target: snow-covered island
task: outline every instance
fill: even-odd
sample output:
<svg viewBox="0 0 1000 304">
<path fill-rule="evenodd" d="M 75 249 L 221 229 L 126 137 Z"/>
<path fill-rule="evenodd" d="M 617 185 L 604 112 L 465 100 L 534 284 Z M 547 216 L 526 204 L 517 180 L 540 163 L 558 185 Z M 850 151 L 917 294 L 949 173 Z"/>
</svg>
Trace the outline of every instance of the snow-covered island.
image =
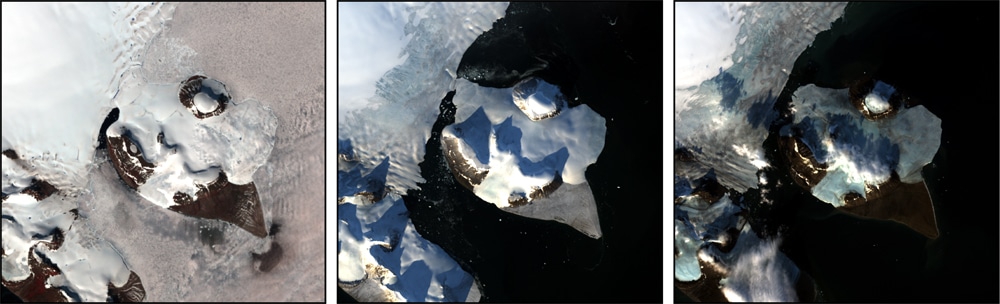
<svg viewBox="0 0 1000 304">
<path fill-rule="evenodd" d="M 865 195 L 889 179 L 894 173 L 903 183 L 917 183 L 923 180 L 920 170 L 933 159 L 940 145 L 941 131 L 941 120 L 922 106 L 898 109 L 896 115 L 877 120 L 868 119 L 848 102 L 848 89 L 825 89 L 810 85 L 801 88 L 795 92 L 792 105 L 796 112 L 794 123 L 782 129 L 782 136 L 791 136 L 796 133 L 793 129 L 801 130 L 801 140 L 809 149 L 817 162 L 826 166 L 826 176 L 811 190 L 816 197 L 835 206 L 843 206 L 845 195 L 850 192 Z M 865 100 L 883 99 L 884 93 L 877 88 Z M 894 90 L 890 87 L 881 90 Z"/>
<path fill-rule="evenodd" d="M 122 179 L 146 199 L 155 204 L 187 215 L 222 220 L 233 223 L 259 237 L 263 237 L 267 234 L 259 199 L 251 175 L 266 161 L 274 145 L 277 122 L 271 111 L 253 99 L 234 103 L 222 82 L 197 74 L 178 84 L 148 84 L 136 99 L 119 105 L 120 117 L 108 127 L 106 137 L 109 155 Z M 216 104 L 207 114 L 195 103 L 199 99 L 209 99 Z"/>
<path fill-rule="evenodd" d="M 601 238 L 601 233 L 596 203 L 585 176 L 586 167 L 596 161 L 604 147 L 605 119 L 585 105 L 567 108 L 565 99 L 557 87 L 537 78 L 529 78 L 512 88 L 502 89 L 483 87 L 464 80 L 457 80 L 455 101 L 457 122 L 444 128 L 441 139 L 448 164 L 456 179 L 479 197 L 505 211 L 528 217 L 564 223 L 593 238 Z"/>
<path fill-rule="evenodd" d="M 25 301 L 143 301 L 150 290 L 160 290 L 157 299 L 184 296 L 192 287 L 165 294 L 164 282 L 182 279 L 175 273 L 155 271 L 165 269 L 217 270 L 234 261 L 213 267 L 198 258 L 198 238 L 171 238 L 189 233 L 189 225 L 206 227 L 202 218 L 222 219 L 248 231 L 247 238 L 266 242 L 267 226 L 252 175 L 268 160 L 275 141 L 277 119 L 268 107 L 253 99 L 233 98 L 222 81 L 191 74 L 164 82 L 149 81 L 162 75 L 147 75 L 144 64 L 147 48 L 171 19 L 176 4 L 148 3 L 123 4 L 3 3 L 3 198 L 2 243 L 3 285 Z M 274 267 L 277 243 L 271 243 L 272 252 L 228 254 L 222 247 L 211 244 L 208 250 L 249 265 L 261 259 L 261 273 Z M 199 285 L 202 280 L 219 280 L 190 274 L 182 280 Z M 165 254 L 182 258 L 184 263 L 163 260 Z M 166 208 L 191 217 L 158 208 L 151 212 L 142 204 Z M 148 236 L 150 229 L 164 229 L 159 237 Z M 156 222 L 136 223 L 154 217 Z M 196 248 L 182 253 L 177 248 Z"/>
</svg>

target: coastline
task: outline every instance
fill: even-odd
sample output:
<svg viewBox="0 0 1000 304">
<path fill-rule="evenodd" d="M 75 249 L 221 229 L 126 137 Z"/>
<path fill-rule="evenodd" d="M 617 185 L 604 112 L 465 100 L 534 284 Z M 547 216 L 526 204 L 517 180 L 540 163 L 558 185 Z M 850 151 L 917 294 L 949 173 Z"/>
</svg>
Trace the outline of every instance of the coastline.
<svg viewBox="0 0 1000 304">
<path fill-rule="evenodd" d="M 230 301 L 324 301 L 326 284 L 325 261 L 325 171 L 326 110 L 325 63 L 325 3 L 179 3 L 166 29 L 151 48 L 159 47 L 168 49 L 162 54 L 192 60 L 188 65 L 196 72 L 225 82 L 236 102 L 253 99 L 270 108 L 278 119 L 275 146 L 267 162 L 253 174 L 268 225 L 279 224 L 282 230 L 269 242 L 283 248 L 283 259 L 270 266 L 268 273 L 254 270 L 237 272 L 237 277 L 202 290 L 208 294 L 196 294 L 196 289 L 179 299 L 198 300 L 223 299 Z M 150 57 L 146 60 L 150 70 L 177 68 L 164 65 Z M 175 55 L 177 46 L 190 48 L 188 54 Z M 253 265 L 252 256 L 266 253 L 249 252 L 245 263 Z M 185 71 L 174 71 L 175 76 L 184 76 Z"/>
</svg>

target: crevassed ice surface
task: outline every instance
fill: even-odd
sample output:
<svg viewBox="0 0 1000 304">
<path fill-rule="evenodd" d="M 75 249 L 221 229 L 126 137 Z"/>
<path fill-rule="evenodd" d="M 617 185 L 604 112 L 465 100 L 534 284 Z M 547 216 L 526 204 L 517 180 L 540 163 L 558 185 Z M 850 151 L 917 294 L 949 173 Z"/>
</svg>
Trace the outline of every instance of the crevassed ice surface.
<svg viewBox="0 0 1000 304">
<path fill-rule="evenodd" d="M 12 149 L 18 155 L 23 166 L 3 156 L 3 192 L 10 195 L 3 205 L 3 245 L 8 257 L 3 260 L 4 279 L 23 279 L 27 274 L 27 250 L 32 245 L 49 239 L 41 236 L 51 235 L 56 227 L 65 233 L 64 242 L 58 250 L 39 249 L 64 273 L 49 279 L 50 286 L 61 286 L 75 294 L 73 299 L 85 301 L 106 301 L 108 282 L 120 286 L 128 279 L 129 270 L 117 244 L 107 239 L 106 231 L 87 222 L 88 206 L 98 199 L 92 190 L 91 178 L 95 166 L 95 150 L 99 128 L 124 82 L 123 74 L 140 64 L 146 43 L 160 31 L 173 12 L 173 4 L 152 3 L 110 4 L 102 3 L 60 4 L 48 3 L 3 3 L 3 64 L 2 68 L 3 106 L 2 150 Z M 60 191 L 40 202 L 25 194 L 14 194 L 24 189 L 33 178 L 48 181 Z M 70 209 L 79 209 L 81 219 L 74 221 Z M 148 274 L 137 271 L 145 282 Z"/>
<path fill-rule="evenodd" d="M 679 175 L 695 178 L 703 176 L 714 167 L 721 185 L 741 192 L 756 186 L 758 179 L 755 173 L 767 164 L 760 147 L 767 135 L 767 128 L 776 115 L 772 109 L 775 101 L 786 81 L 795 60 L 820 31 L 828 29 L 831 23 L 842 14 L 845 3 L 765 3 L 745 4 L 723 3 L 677 3 L 678 25 L 685 24 L 684 30 L 678 30 L 678 71 L 675 92 L 675 145 L 691 149 L 697 163 L 680 163 L 677 168 Z"/>
<path fill-rule="evenodd" d="M 480 34 L 491 28 L 493 22 L 503 16 L 508 3 L 424 3 L 414 4 L 386 3 L 340 3 L 338 7 L 340 16 L 353 16 L 338 24 L 338 32 L 347 34 L 338 38 L 339 54 L 364 54 L 346 60 L 358 63 L 338 67 L 338 79 L 345 80 L 345 95 L 337 95 L 351 104 L 338 111 L 338 141 L 350 141 L 355 157 L 373 166 L 389 156 L 391 165 L 387 183 L 398 190 L 415 189 L 417 182 L 423 182 L 417 165 L 423 158 L 425 145 L 430 136 L 431 127 L 439 112 L 438 106 L 448 91 L 454 89 L 455 72 L 464 52 Z M 376 44 L 368 39 L 385 36 L 398 37 L 399 41 L 386 38 L 388 45 Z M 392 52 L 381 51 L 382 47 L 391 49 L 400 45 L 406 45 Z M 387 67 L 386 60 L 403 63 Z M 377 67 L 386 69 L 378 72 L 371 71 Z M 383 54 L 377 58 L 367 54 Z"/>
<path fill-rule="evenodd" d="M 493 22 L 503 16 L 508 3 L 339 3 L 338 50 L 341 62 L 350 62 L 338 68 L 338 98 L 342 105 L 338 113 L 338 153 L 343 152 L 361 167 L 375 168 L 385 161 L 388 167 L 384 181 L 386 191 L 391 193 L 370 208 L 387 208 L 405 213 L 405 207 L 398 196 L 422 181 L 418 165 L 423 159 L 425 145 L 430 136 L 431 127 L 439 112 L 438 106 L 448 90 L 454 90 L 455 72 L 464 52 L 480 34 L 491 28 Z M 352 193 L 338 193 L 338 199 L 347 198 L 338 208 L 338 225 L 347 225 L 338 230 L 338 263 L 344 271 L 338 273 L 338 281 L 357 279 L 366 265 L 379 265 L 392 273 L 384 276 L 396 278 L 375 283 L 374 289 L 360 290 L 362 299 L 433 301 L 477 301 L 480 293 L 471 276 L 460 269 L 443 250 L 421 238 L 408 218 L 371 212 L 358 207 L 354 212 L 342 209 L 357 205 Z M 395 226 L 404 242 L 384 256 L 371 246 L 385 241 L 386 231 Z M 338 188 L 352 188 L 349 178 L 338 179 Z M 385 289 L 392 290 L 393 298 L 376 291 Z M 376 215 L 387 219 L 363 224 Z M 427 286 L 441 286 L 444 292 L 423 288 Z M 383 232 L 365 234 L 363 228 Z M 338 167 L 338 172 L 344 171 L 349 169 Z"/>
<path fill-rule="evenodd" d="M 173 11 L 172 4 L 71 4 L 3 3 L 3 50 L 2 85 L 3 141 L 17 150 L 18 154 L 37 170 L 36 175 L 64 191 L 78 191 L 86 187 L 88 165 L 92 163 L 96 141 L 101 123 L 112 106 L 111 100 L 118 93 L 123 73 L 139 65 L 145 43 L 160 30 Z"/>
<path fill-rule="evenodd" d="M 721 286 L 724 295 L 731 301 L 795 301 L 794 284 L 798 278 L 798 268 L 776 248 L 780 239 L 762 240 L 735 215 L 739 208 L 727 196 L 710 205 L 691 195 L 690 181 L 712 174 L 722 186 L 742 192 L 768 182 L 766 178 L 757 176 L 757 171 L 769 165 L 760 147 L 768 134 L 768 127 L 777 116 L 773 106 L 797 58 L 819 32 L 828 29 L 833 21 L 842 15 L 846 3 L 677 3 L 677 73 L 675 82 L 675 148 L 683 148 L 693 156 L 694 162 L 675 162 L 675 188 L 683 201 L 675 206 L 675 279 L 682 281 L 695 281 L 701 276 L 699 260 L 714 267 L 726 277 Z M 724 253 L 711 243 L 728 241 L 728 236 L 721 231 L 737 227 L 741 232 L 731 252 Z"/>
</svg>

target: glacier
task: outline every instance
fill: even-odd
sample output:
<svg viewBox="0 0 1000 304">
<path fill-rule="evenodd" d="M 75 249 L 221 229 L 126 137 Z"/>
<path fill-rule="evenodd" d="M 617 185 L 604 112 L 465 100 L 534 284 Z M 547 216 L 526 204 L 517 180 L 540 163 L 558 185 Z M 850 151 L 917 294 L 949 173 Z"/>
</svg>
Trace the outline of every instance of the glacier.
<svg viewBox="0 0 1000 304">
<path fill-rule="evenodd" d="M 39 300 L 105 301 L 110 298 L 141 300 L 146 297 L 142 285 L 115 244 L 104 239 L 105 233 L 85 220 L 88 211 L 79 208 L 97 199 L 89 189 L 91 173 L 95 166 L 95 154 L 101 121 L 130 79 L 124 76 L 140 65 L 146 44 L 163 29 L 176 6 L 162 3 L 103 4 L 3 3 L 3 96 L 4 206 L 3 211 L 4 285 L 12 288 L 28 274 L 29 258 L 43 257 L 42 268 L 57 269 L 55 275 L 50 277 L 46 293 L 37 295 Z M 131 294 L 120 294 L 108 285 L 124 286 L 128 281 Z M 31 48 L 17 48 L 16 45 L 31 45 Z"/>
<path fill-rule="evenodd" d="M 338 285 L 360 301 L 480 301 L 479 284 L 440 248 L 422 238 L 405 215 L 407 209 L 399 197 L 409 189 L 417 189 L 417 182 L 423 182 L 417 164 L 423 159 L 424 147 L 437 114 L 439 100 L 456 85 L 455 71 L 465 49 L 496 20 L 503 16 L 508 3 L 338 3 L 340 18 L 339 55 L 357 55 L 346 62 L 353 62 L 339 68 L 338 97 L 344 106 L 338 112 L 338 226 L 338 263 L 344 271 L 338 274 Z M 387 228 L 394 231 L 396 238 L 403 237 L 402 245 L 388 245 L 388 251 L 373 249 L 372 244 L 383 244 Z M 369 171 L 379 168 L 372 184 L 356 184 L 352 181 L 363 176 L 352 168 Z M 370 208 L 399 210 L 387 215 L 363 211 Z M 377 235 L 358 233 L 363 230 L 384 231 Z M 415 263 L 417 259 L 436 263 Z"/>
<path fill-rule="evenodd" d="M 789 50 L 804 50 L 816 34 L 829 28 L 831 23 L 842 14 L 845 3 L 810 3 L 792 6 L 775 3 L 740 4 L 678 3 L 677 8 L 678 22 L 692 23 L 694 32 L 678 30 L 678 68 L 691 66 L 679 72 L 675 91 L 675 148 L 688 148 L 696 161 L 679 163 L 677 169 L 692 178 L 701 177 L 714 167 L 720 183 L 728 188 L 744 191 L 750 188 L 756 188 L 757 180 L 756 172 L 763 166 L 760 147 L 768 133 L 767 127 L 778 116 L 772 109 L 780 91 L 785 84 L 799 52 Z M 708 16 L 689 22 L 684 16 Z M 694 58 L 684 57 L 692 54 L 701 54 Z M 716 50 L 702 54 L 698 50 Z"/>
<path fill-rule="evenodd" d="M 839 3 L 785 5 L 776 3 L 708 4 L 678 4 L 678 39 L 678 60 L 685 71 L 678 70 L 676 83 L 674 184 L 675 284 L 691 298 L 736 301 L 809 301 L 809 274 L 799 270 L 783 250 L 801 252 L 802 232 L 792 229 L 809 229 L 801 220 L 809 212 L 897 221 L 932 240 L 939 235 L 929 188 L 921 171 L 934 160 L 942 144 L 942 120 L 917 98 L 911 98 L 912 88 L 895 87 L 897 80 L 854 66 L 843 70 L 858 70 L 855 78 L 830 73 L 823 64 L 839 64 L 841 59 L 827 58 L 849 34 L 826 31 L 836 25 L 839 32 L 856 25 L 840 19 L 852 6 Z M 696 223 L 715 223 L 718 211 L 698 204 L 704 179 L 715 180 L 727 194 L 707 201 L 717 204 L 725 202 L 726 195 L 734 197 L 740 219 L 728 234 L 704 233 Z M 823 41 L 830 50 L 813 48 L 812 41 Z M 738 240 L 732 249 L 723 245 L 738 233 Z M 782 245 L 784 236 L 794 239 L 793 245 Z M 831 62 L 818 63 L 818 56 Z M 848 64 L 864 66 L 864 62 Z"/>
</svg>

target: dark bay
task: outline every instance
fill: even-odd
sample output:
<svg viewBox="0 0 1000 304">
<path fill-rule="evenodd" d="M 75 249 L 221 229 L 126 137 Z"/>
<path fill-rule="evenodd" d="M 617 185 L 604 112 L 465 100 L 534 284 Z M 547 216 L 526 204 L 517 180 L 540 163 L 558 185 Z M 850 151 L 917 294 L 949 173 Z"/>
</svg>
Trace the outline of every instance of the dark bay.
<svg viewBox="0 0 1000 304">
<path fill-rule="evenodd" d="M 459 76 L 485 86 L 508 87 L 525 77 L 536 76 L 561 87 L 567 98 L 589 106 L 608 120 L 605 146 L 597 162 L 588 168 L 586 175 L 597 201 L 603 238 L 594 240 L 562 224 L 525 218 L 504 212 L 482 200 L 456 182 L 443 161 L 438 138 L 440 127 L 455 120 L 453 111 L 449 112 L 450 96 L 445 99 L 421 168 L 422 175 L 428 181 L 404 197 L 411 218 L 421 235 L 443 248 L 480 281 L 484 301 L 517 302 L 662 302 L 663 275 L 662 190 L 663 117 L 662 74 L 662 3 L 511 3 L 503 19 L 499 20 L 468 49 L 458 70 Z"/>
<path fill-rule="evenodd" d="M 769 184 L 767 197 L 776 203 L 766 206 L 752 201 L 748 203 L 755 230 L 766 235 L 780 234 L 785 238 L 781 250 L 814 279 L 819 287 L 819 301 L 997 302 L 998 298 L 998 213 L 994 172 L 998 145 L 993 141 L 1000 97 L 997 89 L 998 81 L 997 3 L 895 3 L 852 3 L 847 6 L 844 16 L 815 38 L 811 46 L 800 55 L 776 104 L 775 111 L 787 113 L 792 91 L 807 84 L 840 89 L 864 77 L 871 77 L 893 85 L 916 103 L 924 106 L 942 120 L 942 143 L 933 161 L 922 170 L 933 202 L 940 236 L 932 240 L 897 222 L 862 218 L 837 210 L 796 186 L 775 187 Z M 777 129 L 788 122 L 778 119 L 771 126 L 771 135 L 763 145 L 773 168 L 765 169 L 769 177 L 775 176 L 793 186 L 786 163 L 777 154 Z M 675 288 L 676 300 L 689 300 Z"/>
</svg>

